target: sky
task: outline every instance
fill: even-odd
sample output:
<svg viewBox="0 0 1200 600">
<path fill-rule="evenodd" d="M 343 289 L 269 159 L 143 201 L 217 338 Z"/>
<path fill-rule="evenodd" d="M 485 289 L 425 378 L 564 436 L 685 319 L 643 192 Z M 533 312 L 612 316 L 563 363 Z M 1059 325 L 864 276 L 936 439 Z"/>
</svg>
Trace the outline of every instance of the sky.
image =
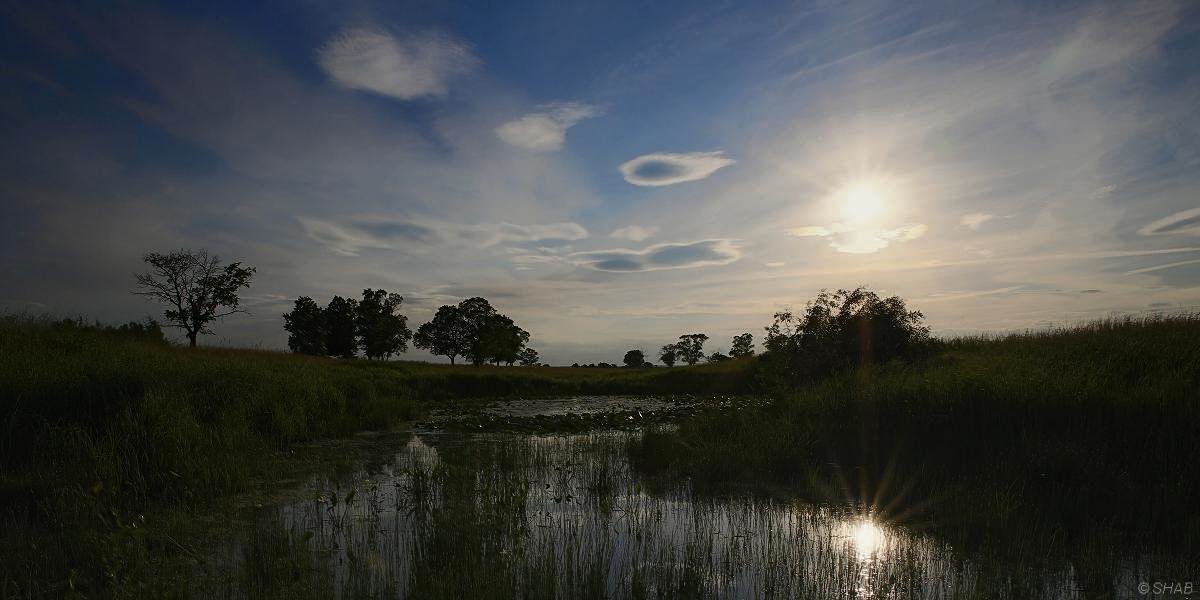
<svg viewBox="0 0 1200 600">
<path fill-rule="evenodd" d="M 285 349 L 282 315 L 297 297 L 357 296 L 367 287 L 401 293 L 412 326 L 427 321 L 438 306 L 481 294 L 531 333 L 530 344 L 550 363 L 618 362 L 627 348 L 655 349 L 689 332 L 711 335 L 707 350 L 727 350 L 732 334 L 762 331 L 776 310 L 801 307 L 820 290 L 864 286 L 906 299 L 940 335 L 1016 330 L 1114 315 L 1200 308 L 1200 3 L 1162 2 L 404 2 L 4 3 L 0 9 L 0 311 L 123 321 L 161 314 L 163 308 L 130 293 L 144 252 L 198 247 L 259 270 L 242 300 L 249 314 L 225 318 L 202 343 Z"/>
</svg>

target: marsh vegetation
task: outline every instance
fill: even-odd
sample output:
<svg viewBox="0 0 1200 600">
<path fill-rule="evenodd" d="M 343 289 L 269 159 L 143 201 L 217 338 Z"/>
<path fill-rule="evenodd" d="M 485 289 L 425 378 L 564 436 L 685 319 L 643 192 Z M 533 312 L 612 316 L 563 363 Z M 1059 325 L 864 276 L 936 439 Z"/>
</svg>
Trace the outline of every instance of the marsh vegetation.
<svg viewBox="0 0 1200 600">
<path fill-rule="evenodd" d="M 149 334 L 10 318 L 0 336 L 3 407 L 3 597 L 420 597 L 997 597 L 1096 598 L 1129 596 L 1143 581 L 1189 581 L 1200 565 L 1199 466 L 1200 319 L 1180 317 L 1114 321 L 1001 338 L 954 339 L 907 357 L 789 378 L 789 386 L 778 386 L 778 354 L 675 369 L 484 367 L 350 361 L 250 351 L 176 348 Z"/>
</svg>

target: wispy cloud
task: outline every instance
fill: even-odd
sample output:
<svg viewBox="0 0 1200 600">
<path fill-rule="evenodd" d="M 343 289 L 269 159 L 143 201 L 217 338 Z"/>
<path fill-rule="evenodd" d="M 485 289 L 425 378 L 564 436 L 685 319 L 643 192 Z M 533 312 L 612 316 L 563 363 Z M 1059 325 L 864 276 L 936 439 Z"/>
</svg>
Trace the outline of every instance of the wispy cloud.
<svg viewBox="0 0 1200 600">
<path fill-rule="evenodd" d="M 982 225 L 987 222 L 996 218 L 995 215 L 984 213 L 972 213 L 961 216 L 960 220 L 960 225 L 974 231 L 979 230 Z"/>
<path fill-rule="evenodd" d="M 342 31 L 318 50 L 318 62 L 328 75 L 343 86 L 406 100 L 427 96 L 447 94 L 450 79 L 471 70 L 479 63 L 466 44 L 441 33 L 426 32 L 397 37 L 378 29 L 370 28 L 356 28 Z"/>
<path fill-rule="evenodd" d="M 655 226 L 651 226 L 645 227 L 637 225 L 632 225 L 620 228 L 610 233 L 610 238 L 625 239 L 632 241 L 642 241 L 655 235 L 660 229 Z"/>
<path fill-rule="evenodd" d="M 1153 272 L 1177 267 L 1194 264 L 1200 264 L 1200 259 L 1193 259 L 1189 260 L 1180 261 L 1159 265 L 1131 270 L 1124 273 L 1127 275 L 1139 274 Z"/>
<path fill-rule="evenodd" d="M 506 222 L 475 224 L 463 224 L 432 220 L 412 220 L 392 216 L 361 215 L 340 221 L 302 217 L 299 221 L 307 234 L 337 254 L 354 256 L 366 249 L 388 249 L 421 252 L 436 246 L 455 246 L 487 248 L 503 243 L 517 243 L 579 240 L 588 237 L 588 231 L 578 224 L 571 222 L 520 225 Z"/>
<path fill-rule="evenodd" d="M 500 139 L 511 145 L 537 151 L 551 151 L 560 149 L 564 145 L 566 131 L 580 121 L 598 115 L 599 111 L 596 107 L 578 103 L 558 103 L 541 106 L 536 111 L 504 124 L 494 130 Z"/>
<path fill-rule="evenodd" d="M 841 252 L 855 254 L 869 254 L 884 249 L 894 242 L 904 242 L 922 237 L 929 230 L 925 224 L 911 224 L 892 229 L 857 228 L 837 223 L 826 226 L 809 226 L 792 229 L 784 232 L 793 237 L 820 237 L 829 239 L 830 246 Z"/>
<path fill-rule="evenodd" d="M 641 186 L 662 186 L 705 179 L 719 169 L 733 164 L 737 162 L 725 156 L 723 151 L 679 153 L 654 153 L 640 156 L 620 165 L 619 169 L 628 183 Z"/>
<path fill-rule="evenodd" d="M 1199 234 L 1200 234 L 1200 208 L 1196 208 L 1178 212 L 1148 224 L 1140 229 L 1139 233 L 1143 235 Z"/>
<path fill-rule="evenodd" d="M 574 253 L 568 256 L 569 260 L 578 265 L 602 271 L 621 272 L 650 271 L 724 265 L 734 262 L 742 256 L 740 249 L 731 239 L 711 239 L 684 243 L 668 243 L 653 245 L 641 250 L 617 249 Z"/>
</svg>

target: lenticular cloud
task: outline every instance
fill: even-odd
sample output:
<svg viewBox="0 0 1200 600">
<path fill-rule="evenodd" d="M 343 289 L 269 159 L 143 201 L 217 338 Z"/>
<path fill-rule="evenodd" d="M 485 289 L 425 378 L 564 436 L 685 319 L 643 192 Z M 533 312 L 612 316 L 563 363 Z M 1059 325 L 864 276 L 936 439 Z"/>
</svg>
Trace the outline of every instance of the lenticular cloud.
<svg viewBox="0 0 1200 600">
<path fill-rule="evenodd" d="M 654 153 L 640 156 L 620 165 L 619 169 L 628 183 L 641 186 L 662 186 L 694 181 L 706 178 L 721 168 L 734 164 L 734 160 L 726 157 L 722 151 L 677 154 L 671 153 Z"/>
</svg>

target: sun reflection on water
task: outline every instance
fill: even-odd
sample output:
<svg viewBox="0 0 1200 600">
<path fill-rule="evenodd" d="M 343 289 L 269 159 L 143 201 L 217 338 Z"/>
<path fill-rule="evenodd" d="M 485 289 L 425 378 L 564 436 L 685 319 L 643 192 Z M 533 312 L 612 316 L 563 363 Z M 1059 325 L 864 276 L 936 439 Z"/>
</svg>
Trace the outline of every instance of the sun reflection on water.
<svg viewBox="0 0 1200 600">
<path fill-rule="evenodd" d="M 856 553 L 860 559 L 868 559 L 883 554 L 886 547 L 887 536 L 886 531 L 869 516 L 864 516 L 851 524 L 850 538 Z"/>
</svg>

